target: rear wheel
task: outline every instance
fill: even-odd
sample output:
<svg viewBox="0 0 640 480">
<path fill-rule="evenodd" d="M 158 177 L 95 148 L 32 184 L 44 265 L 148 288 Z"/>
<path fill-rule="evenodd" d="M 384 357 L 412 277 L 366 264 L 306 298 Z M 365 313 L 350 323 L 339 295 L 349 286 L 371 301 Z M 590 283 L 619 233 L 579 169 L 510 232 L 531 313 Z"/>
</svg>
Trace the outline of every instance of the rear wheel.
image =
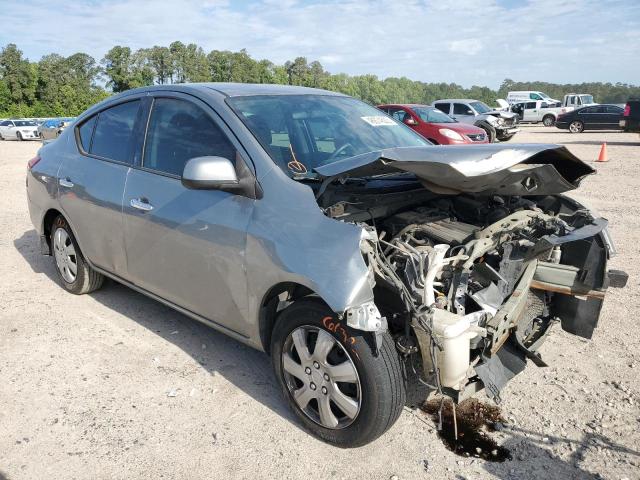
<svg viewBox="0 0 640 480">
<path fill-rule="evenodd" d="M 569 129 L 571 133 L 580 133 L 584 131 L 584 125 L 582 121 L 576 120 L 577 121 L 572 121 L 569 126 Z"/>
<path fill-rule="evenodd" d="M 543 125 L 549 127 L 554 125 L 555 123 L 555 117 L 552 115 L 547 115 L 543 117 Z"/>
<path fill-rule="evenodd" d="M 321 302 L 311 299 L 296 302 L 281 313 L 276 322 L 271 343 L 272 362 L 276 376 L 289 405 L 306 428 L 315 436 L 338 447 L 357 447 L 371 442 L 390 428 L 399 417 L 405 402 L 405 383 L 399 358 L 391 337 L 387 332 L 381 335 L 380 353 L 375 355 L 363 332 L 354 330 L 336 318 L 333 312 Z"/>
<path fill-rule="evenodd" d="M 97 272 L 90 267 L 85 260 L 67 222 L 61 215 L 54 220 L 51 232 L 51 244 L 58 274 L 65 289 L 75 294 L 85 294 L 100 288 L 104 279 L 103 275 Z"/>
</svg>

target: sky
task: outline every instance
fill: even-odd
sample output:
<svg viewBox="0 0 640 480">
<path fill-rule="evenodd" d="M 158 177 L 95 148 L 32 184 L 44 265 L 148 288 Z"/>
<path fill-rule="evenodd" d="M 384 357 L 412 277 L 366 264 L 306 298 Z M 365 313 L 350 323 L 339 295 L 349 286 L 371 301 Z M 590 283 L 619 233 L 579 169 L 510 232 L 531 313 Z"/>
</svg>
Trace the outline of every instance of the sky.
<svg viewBox="0 0 640 480">
<path fill-rule="evenodd" d="M 506 77 L 517 81 L 538 80 L 559 83 L 603 82 L 640 84 L 640 0 L 375 0 L 371 1 L 333 0 L 173 0 L 163 1 L 141 0 L 32 0 L 11 3 L 11 8 L 0 8 L 0 47 L 14 42 L 32 62 L 49 53 L 57 53 L 67 56 L 80 51 L 99 59 L 115 44 L 137 48 L 168 44 L 176 40 L 200 45 L 205 51 L 246 49 L 253 58 L 270 60 L 279 64 L 299 56 L 318 61 L 331 73 L 374 74 L 382 78 L 393 76 L 428 82 L 454 82 L 464 86 L 479 85 L 497 88 Z"/>
</svg>

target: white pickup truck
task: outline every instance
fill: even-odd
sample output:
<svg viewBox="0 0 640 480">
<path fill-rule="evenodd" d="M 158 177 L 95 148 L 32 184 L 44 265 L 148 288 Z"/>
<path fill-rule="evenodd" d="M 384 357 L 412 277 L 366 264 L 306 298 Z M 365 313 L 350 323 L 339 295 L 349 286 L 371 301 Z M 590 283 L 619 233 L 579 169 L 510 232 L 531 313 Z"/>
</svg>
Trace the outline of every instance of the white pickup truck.
<svg viewBox="0 0 640 480">
<path fill-rule="evenodd" d="M 536 123 L 541 122 L 546 126 L 554 126 L 557 116 L 570 110 L 565 107 L 551 107 L 547 102 L 538 100 L 539 101 L 528 101 L 515 103 L 510 106 L 510 110 L 518 115 L 519 121 L 521 123 Z"/>
<path fill-rule="evenodd" d="M 536 123 L 541 122 L 546 126 L 553 126 L 558 116 L 584 106 L 595 104 L 592 95 L 571 93 L 564 96 L 562 104 L 555 103 L 551 103 L 541 100 L 534 101 L 534 100 L 518 102 L 511 104 L 509 110 L 518 115 L 520 123 Z"/>
</svg>

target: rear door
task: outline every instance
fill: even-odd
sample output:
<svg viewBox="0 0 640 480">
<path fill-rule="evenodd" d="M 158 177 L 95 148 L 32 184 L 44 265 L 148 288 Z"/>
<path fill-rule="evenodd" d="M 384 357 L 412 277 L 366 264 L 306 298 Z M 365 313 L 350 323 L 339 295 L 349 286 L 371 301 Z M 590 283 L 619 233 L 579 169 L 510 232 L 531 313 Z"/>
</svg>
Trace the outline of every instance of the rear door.
<svg viewBox="0 0 640 480">
<path fill-rule="evenodd" d="M 247 227 L 255 200 L 219 190 L 191 190 L 182 185 L 181 176 L 188 159 L 201 156 L 218 156 L 241 162 L 243 152 L 231 133 L 211 108 L 203 102 L 189 95 L 163 91 L 152 98 L 141 162 L 129 172 L 124 197 L 125 241 L 127 256 L 127 277 L 136 285 L 185 309 L 241 334 L 250 332 L 246 322 L 248 305 L 244 259 Z"/>
<path fill-rule="evenodd" d="M 58 174 L 60 203 L 84 254 L 93 264 L 116 275 L 123 276 L 126 272 L 124 249 L 122 210 L 122 199 L 127 173 L 132 163 L 136 142 L 134 131 L 141 114 L 141 100 L 137 98 L 129 98 L 124 101 L 103 110 L 85 120 L 76 127 L 75 135 L 77 144 L 77 151 L 64 158 Z"/>
</svg>

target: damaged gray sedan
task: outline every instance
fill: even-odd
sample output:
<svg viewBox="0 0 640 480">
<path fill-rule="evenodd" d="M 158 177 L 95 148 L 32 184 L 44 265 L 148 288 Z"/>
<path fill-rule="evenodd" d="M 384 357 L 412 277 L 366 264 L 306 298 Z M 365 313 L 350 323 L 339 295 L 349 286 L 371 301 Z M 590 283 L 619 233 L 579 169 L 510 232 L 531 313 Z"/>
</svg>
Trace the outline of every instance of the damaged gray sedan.
<svg viewBox="0 0 640 480">
<path fill-rule="evenodd" d="M 626 273 L 606 269 L 614 249 L 604 220 L 564 195 L 594 170 L 557 145 L 489 145 L 460 148 L 432 146 L 407 127 L 354 98 L 320 90 L 268 85 L 190 84 L 141 88 L 117 95 L 89 109 L 55 142 L 44 146 L 28 166 L 27 188 L 31 218 L 41 238 L 42 253 L 54 256 L 61 283 L 70 293 L 88 293 L 100 287 L 106 275 L 268 354 L 286 400 L 305 427 L 320 439 L 345 448 L 370 443 L 393 425 L 404 407 L 435 393 L 460 401 L 483 389 L 498 402 L 503 386 L 531 360 L 538 367 L 545 363 L 537 351 L 553 325 L 588 339 L 596 327 L 607 288 L 625 286 Z"/>
</svg>

